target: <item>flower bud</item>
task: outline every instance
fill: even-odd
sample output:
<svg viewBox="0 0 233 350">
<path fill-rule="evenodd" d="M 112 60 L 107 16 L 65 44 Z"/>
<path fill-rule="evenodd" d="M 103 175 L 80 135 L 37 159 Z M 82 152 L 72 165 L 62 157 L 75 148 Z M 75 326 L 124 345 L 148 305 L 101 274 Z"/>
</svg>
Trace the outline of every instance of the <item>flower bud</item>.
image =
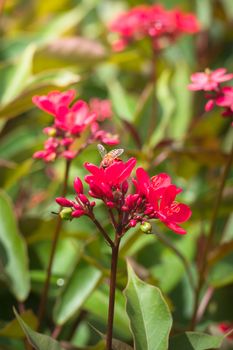
<svg viewBox="0 0 233 350">
<path fill-rule="evenodd" d="M 114 208 L 115 207 L 115 203 L 111 201 L 107 201 L 106 203 L 109 208 Z"/>
<path fill-rule="evenodd" d="M 129 223 L 130 227 L 135 227 L 137 225 L 137 221 L 133 219 L 131 219 Z"/>
<path fill-rule="evenodd" d="M 84 216 L 84 210 L 80 209 L 78 209 L 72 212 L 72 217 L 74 218 L 78 218 L 82 216 L 83 214 Z"/>
<path fill-rule="evenodd" d="M 89 203 L 89 201 L 87 197 L 83 194 L 79 194 L 79 199 L 80 199 L 82 203 L 87 204 Z"/>
<path fill-rule="evenodd" d="M 141 231 L 147 234 L 150 234 L 152 229 L 152 227 L 150 223 L 148 222 L 143 222 L 140 226 Z"/>
<path fill-rule="evenodd" d="M 74 188 L 77 193 L 78 194 L 83 193 L 83 185 L 81 180 L 79 179 L 81 178 L 76 177 L 74 181 Z"/>
<path fill-rule="evenodd" d="M 57 132 L 56 133 L 56 129 L 53 127 L 47 127 L 43 129 L 44 133 L 51 137 L 55 137 Z"/>
<path fill-rule="evenodd" d="M 70 208 L 64 208 L 64 210 L 63 208 L 59 214 L 61 218 L 61 219 L 66 220 L 72 220 L 72 209 Z"/>
<path fill-rule="evenodd" d="M 63 197 L 60 197 L 56 198 L 56 201 L 60 206 L 65 207 L 73 207 L 73 202 Z"/>
</svg>

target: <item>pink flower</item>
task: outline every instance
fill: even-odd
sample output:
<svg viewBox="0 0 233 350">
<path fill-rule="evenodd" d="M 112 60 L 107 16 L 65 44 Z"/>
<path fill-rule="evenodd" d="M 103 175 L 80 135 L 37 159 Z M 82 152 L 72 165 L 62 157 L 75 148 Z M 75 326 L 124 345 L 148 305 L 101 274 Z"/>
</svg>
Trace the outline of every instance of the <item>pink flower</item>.
<svg viewBox="0 0 233 350">
<path fill-rule="evenodd" d="M 56 116 L 58 109 L 62 107 L 68 107 L 69 105 L 73 100 L 75 96 L 75 90 L 70 90 L 63 92 L 57 91 L 53 91 L 51 92 L 46 95 L 39 96 L 37 95 L 32 98 L 33 103 L 40 109 L 54 116 Z"/>
<path fill-rule="evenodd" d="M 50 137 L 50 138 L 45 141 L 44 146 L 44 150 L 40 151 L 34 153 L 33 158 L 39 159 L 43 159 L 46 162 L 50 162 L 55 160 L 57 156 L 60 143 L 58 139 Z"/>
<path fill-rule="evenodd" d="M 189 90 L 198 91 L 198 90 L 211 91 L 215 91 L 219 88 L 219 84 L 226 81 L 230 80 L 233 78 L 233 74 L 226 74 L 226 69 L 224 68 L 220 68 L 213 71 L 211 71 L 207 69 L 205 72 L 198 72 L 191 75 L 191 79 L 192 83 L 188 86 Z"/>
<path fill-rule="evenodd" d="M 96 120 L 101 122 L 112 117 L 113 113 L 112 110 L 111 101 L 106 99 L 102 100 L 97 98 L 92 98 L 89 103 L 90 105 L 90 110 L 96 114 Z"/>
<path fill-rule="evenodd" d="M 115 145 L 119 144 L 119 136 L 116 134 L 112 134 L 100 128 L 99 124 L 97 122 L 93 122 L 91 126 L 91 129 L 93 141 L 97 141 L 108 145 Z"/>
<path fill-rule="evenodd" d="M 75 135 L 79 134 L 89 125 L 96 119 L 96 114 L 90 111 L 90 110 L 86 102 L 82 101 L 83 100 L 78 100 L 70 109 L 66 106 L 61 106 L 58 108 L 55 120 L 55 126 L 58 128 L 70 133 L 71 134 Z"/>
<path fill-rule="evenodd" d="M 218 106 L 225 107 L 231 110 L 232 113 L 233 111 L 233 87 L 227 86 L 228 87 L 223 87 L 221 91 L 222 93 L 223 94 L 216 99 L 216 103 Z"/>
<path fill-rule="evenodd" d="M 54 125 L 44 128 L 44 133 L 50 137 L 44 144 L 44 150 L 36 152 L 33 157 L 35 158 L 42 159 L 47 162 L 53 161 L 58 157 L 62 157 L 66 159 L 71 160 L 75 158 L 78 152 L 73 147 L 75 139 L 81 135 L 89 126 L 91 131 L 87 135 L 87 140 L 83 143 L 87 145 L 96 141 L 110 145 L 115 145 L 119 143 L 118 135 L 113 135 L 101 129 L 99 123 L 112 116 L 111 104 L 109 100 L 91 99 L 91 108 L 84 100 L 79 100 L 71 106 L 70 105 L 75 96 L 75 90 L 70 90 L 66 92 L 52 91 L 48 95 L 40 96 L 34 96 L 32 99 L 36 106 L 46 112 L 53 115 L 54 119 Z"/>
</svg>

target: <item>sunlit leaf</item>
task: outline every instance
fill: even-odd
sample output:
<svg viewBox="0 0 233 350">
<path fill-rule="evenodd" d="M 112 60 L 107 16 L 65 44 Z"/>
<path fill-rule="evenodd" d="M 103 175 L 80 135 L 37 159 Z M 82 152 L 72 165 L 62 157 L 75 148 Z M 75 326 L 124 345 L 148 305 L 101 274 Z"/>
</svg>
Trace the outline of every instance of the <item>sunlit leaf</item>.
<svg viewBox="0 0 233 350">
<path fill-rule="evenodd" d="M 20 58 L 12 67 L 9 71 L 5 79 L 5 84 L 1 88 L 2 92 L 0 98 L 0 104 L 5 105 L 11 101 L 23 90 L 27 83 L 32 73 L 32 62 L 35 51 L 35 45 L 29 45 L 25 50 L 25 51 Z M 3 74 L 5 68 L 2 66 Z"/>
<path fill-rule="evenodd" d="M 173 116 L 169 125 L 169 134 L 172 138 L 179 139 L 185 136 L 187 130 L 192 116 L 192 104 L 191 93 L 187 87 L 190 81 L 190 69 L 186 62 L 181 61 L 177 64 L 172 81 L 172 90 L 174 95 L 175 101 L 175 112 Z"/>
<path fill-rule="evenodd" d="M 162 73 L 158 80 L 157 85 L 156 93 L 158 101 L 161 107 L 162 111 L 160 120 L 155 129 L 149 141 L 150 148 L 151 147 L 155 147 L 157 143 L 159 143 L 165 135 L 165 132 L 175 107 L 174 100 L 174 99 L 171 93 L 170 86 L 170 78 L 171 72 L 167 69 Z M 158 119 L 158 115 L 157 113 L 157 117 Z M 156 116 L 153 117 L 156 118 Z M 157 110 L 158 112 L 158 107 Z"/>
<path fill-rule="evenodd" d="M 80 76 L 76 74 L 69 71 L 60 69 L 59 71 L 48 72 L 39 74 L 33 77 L 30 82 L 30 85 L 28 85 L 26 90 L 24 91 L 12 101 L 8 104 L 0 108 L 0 118 L 11 118 L 16 116 L 24 112 L 33 107 L 32 100 L 33 95 L 41 95 L 46 94 L 52 90 L 61 90 L 68 87 L 73 84 L 77 83 L 80 79 Z"/>
<path fill-rule="evenodd" d="M 121 118 L 126 120 L 130 122 L 133 118 L 134 114 L 134 108 L 135 104 L 134 104 L 131 96 L 125 91 L 123 87 L 120 83 L 116 81 L 111 81 L 108 86 L 113 106 L 117 113 Z"/>
</svg>

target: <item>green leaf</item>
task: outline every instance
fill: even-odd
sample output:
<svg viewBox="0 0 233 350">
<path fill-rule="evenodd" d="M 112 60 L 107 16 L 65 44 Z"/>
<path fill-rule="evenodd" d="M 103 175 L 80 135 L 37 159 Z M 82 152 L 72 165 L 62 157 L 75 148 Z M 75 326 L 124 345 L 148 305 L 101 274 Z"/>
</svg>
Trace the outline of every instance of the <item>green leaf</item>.
<svg viewBox="0 0 233 350">
<path fill-rule="evenodd" d="M 16 64 L 12 66 L 7 75 L 6 80 L 5 86 L 1 87 L 2 93 L 0 100 L 1 104 L 5 105 L 11 101 L 23 90 L 27 83 L 29 79 L 32 72 L 32 64 L 33 58 L 35 51 L 35 46 L 31 44 L 25 50 L 19 60 Z M 3 66 L 2 70 L 5 68 Z"/>
<path fill-rule="evenodd" d="M 0 278 L 6 281 L 11 291 L 19 301 L 23 301 L 27 298 L 30 288 L 27 251 L 23 237 L 21 236 L 19 232 L 14 214 L 13 207 L 9 197 L 4 192 L 0 191 L 0 252 L 1 250 L 0 258 L 0 262 L 2 266 L 2 272 Z"/>
<path fill-rule="evenodd" d="M 206 0 L 204 1 L 200 0 L 196 0 L 196 5 L 197 11 L 196 9 L 198 20 L 199 20 L 201 24 L 202 30 L 206 30 L 206 29 L 210 28 L 212 20 L 212 10 L 213 8 L 211 0 Z"/>
<path fill-rule="evenodd" d="M 170 292 L 178 283 L 183 277 L 185 269 L 183 263 L 179 257 L 168 247 L 163 247 L 160 257 L 160 261 L 150 268 L 150 271 L 154 278 L 159 281 L 159 285 L 162 290 L 166 293 Z M 196 237 L 193 233 L 192 237 L 187 235 L 180 240 L 175 240 L 174 243 L 175 248 L 185 257 L 187 261 L 191 261 L 194 256 L 195 252 L 195 247 Z M 156 225 L 153 225 L 154 229 L 154 232 L 156 232 Z M 169 236 L 166 240 L 170 241 Z"/>
<path fill-rule="evenodd" d="M 28 159 L 26 160 L 18 165 L 19 166 L 15 167 L 14 172 L 9 175 L 3 187 L 4 187 L 5 190 L 8 190 L 13 186 L 19 182 L 22 178 L 27 176 L 30 172 L 34 161 L 33 159 Z"/>
<path fill-rule="evenodd" d="M 14 311 L 14 312 L 18 321 L 26 336 L 31 345 L 37 350 L 63 350 L 63 349 L 57 341 L 53 339 L 46 335 L 33 331 L 23 320 L 15 310 Z"/>
<path fill-rule="evenodd" d="M 93 291 L 99 282 L 102 276 L 101 271 L 83 261 L 77 265 L 77 266 L 74 272 L 71 276 L 67 284 L 64 288 L 55 306 L 54 313 L 54 319 L 57 324 L 63 324 L 78 312 L 84 303 Z"/>
<path fill-rule="evenodd" d="M 190 75 L 191 73 L 189 67 L 186 62 L 180 61 L 176 68 L 175 73 L 172 80 L 172 88 L 175 99 L 175 104 L 176 108 L 173 116 L 169 125 L 169 134 L 172 138 L 179 139 L 185 136 L 187 130 L 189 126 L 190 121 L 192 117 L 192 101 L 191 97 L 192 95 L 190 91 L 188 90 L 187 86 L 190 82 Z"/>
<path fill-rule="evenodd" d="M 220 347 L 224 337 L 222 336 L 214 336 L 202 333 L 194 332 L 186 332 L 186 333 L 172 337 L 170 340 L 169 346 L 169 350 L 202 350 L 213 349 L 217 349 Z"/>
<path fill-rule="evenodd" d="M 132 268 L 128 264 L 128 283 L 124 292 L 127 300 L 126 309 L 129 317 L 134 340 L 135 348 L 137 350 L 166 350 L 168 347 L 168 339 L 172 324 L 172 319 L 170 311 L 159 289 L 140 280 L 135 274 Z"/>
<path fill-rule="evenodd" d="M 109 295 L 109 286 L 105 285 L 101 285 L 101 289 L 95 290 L 93 294 L 89 297 L 84 306 L 84 310 L 85 308 L 97 322 L 101 322 L 105 326 L 107 322 L 108 311 Z M 125 308 L 125 299 L 121 291 L 116 288 L 115 308 L 114 323 L 114 329 L 116 333 L 125 338 L 129 338 L 130 336 L 129 327 L 129 323 L 127 315 Z M 98 305 L 98 307 L 95 306 Z"/>
<path fill-rule="evenodd" d="M 128 120 L 126 121 L 131 122 L 134 116 L 135 112 L 135 104 L 133 101 L 132 96 L 129 95 L 124 89 L 119 82 L 115 81 L 111 81 L 113 82 L 109 82 L 108 86 L 110 94 L 114 109 L 115 109 L 117 114 L 123 119 Z"/>
<path fill-rule="evenodd" d="M 20 339 L 25 337 L 24 333 L 19 325 L 18 321 L 15 319 L 13 320 L 7 324 L 6 324 L 4 328 L 0 329 L 0 335 L 1 337 L 18 338 Z M 29 324 L 32 329 L 36 329 L 37 325 L 38 324 L 37 319 L 33 312 L 30 310 L 28 310 L 21 314 L 21 316 L 22 320 Z"/>
<path fill-rule="evenodd" d="M 157 98 L 162 110 L 162 113 L 160 121 L 158 125 L 152 135 L 149 142 L 149 147 L 153 147 L 161 141 L 165 134 L 166 129 L 169 123 L 171 117 L 174 110 L 175 105 L 174 103 L 174 99 L 169 88 L 170 82 L 171 71 L 169 69 L 165 69 L 159 78 L 157 84 L 157 90 L 156 92 Z"/>
</svg>

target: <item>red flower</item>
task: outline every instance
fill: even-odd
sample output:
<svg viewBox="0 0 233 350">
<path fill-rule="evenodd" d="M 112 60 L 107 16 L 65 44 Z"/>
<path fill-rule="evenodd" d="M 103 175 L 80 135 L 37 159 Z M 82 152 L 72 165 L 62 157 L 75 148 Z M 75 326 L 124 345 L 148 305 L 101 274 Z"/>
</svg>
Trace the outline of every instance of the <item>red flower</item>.
<svg viewBox="0 0 233 350">
<path fill-rule="evenodd" d="M 171 179 L 166 173 L 162 173 L 152 177 L 153 178 L 149 178 L 149 176 L 143 168 L 137 168 L 136 173 L 137 181 L 134 181 L 135 186 L 136 184 L 137 190 L 138 192 L 147 196 L 148 196 L 150 188 L 151 188 L 155 191 L 156 191 L 158 198 L 161 197 L 162 193 L 164 192 L 165 188 L 171 185 Z"/>
<path fill-rule="evenodd" d="M 141 167 L 136 170 L 137 179 L 133 181 L 136 188 L 135 193 L 128 193 L 129 187 L 129 178 L 136 163 L 136 159 L 131 158 L 126 162 L 117 159 L 110 165 L 104 168 L 90 163 L 85 163 L 85 167 L 91 174 L 86 176 L 85 180 L 89 186 L 89 195 L 95 198 L 102 200 L 110 212 L 111 221 L 118 233 L 124 234 L 130 228 L 136 226 L 139 222 L 144 229 L 151 226 L 147 221 L 153 219 L 159 219 L 172 230 L 180 234 L 184 234 L 187 232 L 178 225 L 188 220 L 191 215 L 191 210 L 186 204 L 175 202 L 175 197 L 182 190 L 171 184 L 171 178 L 164 173 L 149 178 L 148 174 Z M 79 217 L 82 215 L 86 215 L 93 219 L 93 207 L 95 203 L 90 201 L 83 192 L 83 188 L 82 181 L 76 177 L 74 184 L 76 193 L 75 202 L 61 198 L 57 198 L 57 203 L 67 207 L 72 208 L 72 217 Z"/>
<path fill-rule="evenodd" d="M 113 44 L 113 48 L 117 51 L 124 49 L 132 40 L 139 40 L 147 37 L 152 39 L 152 44 L 154 49 L 160 49 L 172 42 L 178 37 L 183 34 L 192 34 L 198 32 L 200 28 L 196 18 L 193 14 L 185 14 L 179 10 L 173 10 L 169 11 L 165 9 L 160 5 L 155 5 L 149 6 L 144 5 L 135 7 L 119 16 L 110 26 L 110 30 L 119 34 L 120 38 Z"/>
<path fill-rule="evenodd" d="M 178 203 L 174 200 L 177 194 L 177 187 L 173 185 L 169 185 L 164 191 L 160 202 L 158 201 L 158 197 L 156 191 L 151 188 L 149 195 L 149 202 L 153 207 L 155 211 L 156 215 L 164 224 L 177 233 L 181 234 L 185 234 L 187 232 L 177 224 L 187 221 L 191 215 L 191 209 L 186 205 L 182 203 Z"/>
<path fill-rule="evenodd" d="M 128 179 L 136 163 L 136 158 L 131 158 L 126 162 L 120 161 L 116 161 L 112 164 L 106 168 L 98 167 L 96 165 L 89 163 L 84 164 L 85 168 L 93 175 L 86 175 L 85 180 L 89 185 L 93 185 L 104 191 L 108 188 L 110 189 L 113 186 L 119 187 L 121 183 L 122 183 Z"/>
<path fill-rule="evenodd" d="M 233 74 L 226 74 L 226 69 L 224 68 L 220 68 L 213 71 L 211 71 L 207 69 L 205 72 L 198 72 L 191 75 L 191 79 L 192 83 L 188 86 L 189 89 L 195 91 L 201 90 L 208 91 L 214 91 L 219 88 L 219 84 L 226 81 L 230 80 L 233 78 Z"/>
</svg>

